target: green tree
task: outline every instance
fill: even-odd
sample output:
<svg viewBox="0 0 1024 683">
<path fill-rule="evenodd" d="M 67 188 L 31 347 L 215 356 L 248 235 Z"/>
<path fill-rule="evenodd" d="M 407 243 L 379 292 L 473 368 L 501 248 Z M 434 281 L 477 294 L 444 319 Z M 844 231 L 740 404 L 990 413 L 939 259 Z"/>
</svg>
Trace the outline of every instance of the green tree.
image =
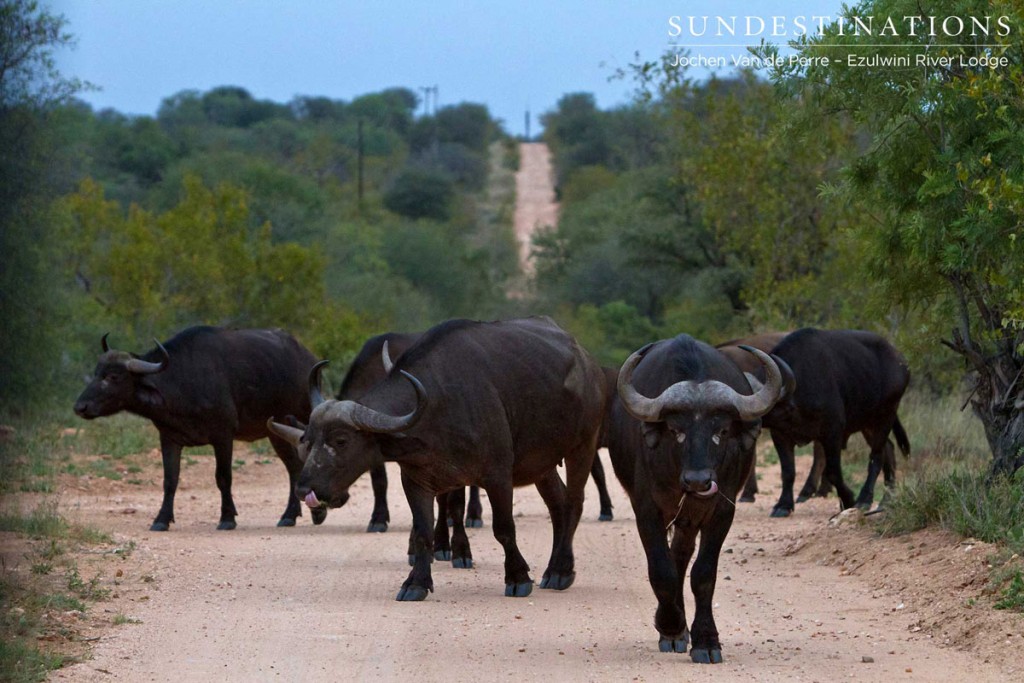
<svg viewBox="0 0 1024 683">
<path fill-rule="evenodd" d="M 132 204 L 126 213 L 117 202 L 106 200 L 100 186 L 87 179 L 78 191 L 64 201 L 67 216 L 65 242 L 71 247 L 67 265 L 77 281 L 112 316 L 127 323 L 128 331 L 138 338 L 166 336 L 169 331 L 197 323 L 245 326 L 282 326 L 296 331 L 309 330 L 309 321 L 325 302 L 323 279 L 324 260 L 307 249 L 294 244 L 273 245 L 269 223 L 254 231 L 250 227 L 247 193 L 238 188 L 223 184 L 211 191 L 195 176 L 185 177 L 181 202 L 164 213 L 152 213 Z"/>
<path fill-rule="evenodd" d="M 0 0 L 0 320 L 4 320 L 0 343 L 0 410 L 5 414 L 25 412 L 28 405 L 51 392 L 61 374 L 60 334 L 53 334 L 63 316 L 61 290 L 53 266 L 55 260 L 50 201 L 57 191 L 56 162 L 61 153 L 50 125 L 54 109 L 84 85 L 80 81 L 63 77 L 54 66 L 53 51 L 74 44 L 63 17 L 54 15 L 30 0 Z"/>
<path fill-rule="evenodd" d="M 841 180 L 828 188 L 828 193 L 847 202 L 864 216 L 856 231 L 865 244 L 868 277 L 883 288 L 886 303 L 910 307 L 927 306 L 932 316 L 930 331 L 944 325 L 952 332 L 941 341 L 960 355 L 977 379 L 970 403 L 984 426 L 993 453 L 993 473 L 1012 472 L 1024 465 L 1024 260 L 1019 239 L 1024 219 L 1024 168 L 1020 152 L 1024 147 L 1024 42 L 1024 13 L 1018 1 L 959 0 L 942 6 L 959 17 L 1006 17 L 1010 33 L 995 29 L 975 46 L 960 36 L 903 33 L 896 42 L 916 47 L 869 47 L 878 37 L 858 36 L 833 24 L 819 37 L 802 39 L 799 50 L 807 56 L 832 58 L 828 68 L 819 63 L 782 65 L 771 74 L 787 96 L 804 98 L 812 104 L 798 123 L 807 127 L 839 112 L 854 119 L 871 137 L 861 153 L 845 167 Z M 843 14 L 900 18 L 922 14 L 917 0 L 866 0 Z M 923 53 L 934 60 L 928 66 L 908 68 L 848 64 L 846 54 L 853 52 L 895 57 Z M 992 67 L 979 60 L 1005 57 L 1006 65 Z M 940 333 L 928 332 L 937 342 Z"/>
</svg>

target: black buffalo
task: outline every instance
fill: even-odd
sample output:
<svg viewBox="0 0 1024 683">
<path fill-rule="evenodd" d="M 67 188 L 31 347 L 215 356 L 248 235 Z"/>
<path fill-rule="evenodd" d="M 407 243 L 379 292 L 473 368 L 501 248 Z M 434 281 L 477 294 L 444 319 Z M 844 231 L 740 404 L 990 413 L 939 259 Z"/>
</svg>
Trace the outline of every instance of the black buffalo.
<svg viewBox="0 0 1024 683">
<path fill-rule="evenodd" d="M 547 317 L 491 323 L 454 320 L 429 330 L 397 360 L 388 376 L 356 401 L 326 401 L 315 406 L 303 438 L 309 453 L 299 480 L 298 493 L 311 508 L 339 505 L 353 482 L 367 470 L 386 461 L 398 462 L 416 536 L 415 565 L 397 595 L 397 600 L 422 600 L 433 587 L 430 569 L 432 555 L 433 499 L 436 494 L 475 484 L 487 491 L 492 508 L 494 534 L 505 550 L 505 595 L 519 597 L 530 595 L 533 585 L 528 566 L 517 547 L 512 509 L 512 487 L 535 484 L 550 512 L 553 528 L 553 551 L 540 588 L 567 589 L 575 578 L 572 540 L 582 512 L 584 489 L 591 467 L 605 404 L 601 369 L 571 337 Z M 564 461 L 568 485 L 563 484 L 555 468 Z"/>
<path fill-rule="evenodd" d="M 366 341 L 350 366 L 336 395 L 337 400 L 356 400 L 385 378 L 395 358 L 400 356 L 421 337 L 422 333 L 405 333 L 389 332 L 372 337 Z M 453 492 L 443 501 L 438 501 L 444 508 L 439 514 L 439 522 L 447 520 L 450 524 L 454 516 L 465 509 L 465 527 L 478 528 L 483 527 L 482 512 L 478 487 L 472 485 L 469 489 L 468 506 L 463 492 Z M 390 520 L 387 498 L 387 476 L 385 466 L 381 464 L 370 469 L 370 473 L 374 498 L 374 505 L 367 532 L 383 532 L 387 530 Z M 600 503 L 599 521 L 613 520 L 613 508 L 607 488 L 603 467 L 599 458 L 595 457 L 591 473 L 598 491 Z M 437 552 L 442 555 L 449 555 L 447 535 L 438 528 L 436 535 L 441 547 Z M 603 368 L 610 382 L 606 391 L 614 391 L 614 382 L 619 370 L 610 368 Z M 606 446 L 603 428 L 600 447 Z M 446 556 L 442 559 L 452 559 Z"/>
<path fill-rule="evenodd" d="M 721 647 L 712 609 L 719 556 L 735 512 L 735 499 L 754 466 L 756 440 L 761 427 L 760 417 L 771 409 L 783 388 L 783 375 L 775 361 L 762 351 L 751 350 L 765 365 L 768 381 L 754 394 L 743 373 L 721 352 L 686 335 L 648 345 L 631 356 L 622 367 L 610 420 L 609 448 L 615 472 L 630 498 L 647 558 L 649 579 L 658 601 L 654 623 L 660 635 L 659 648 L 665 652 L 685 652 L 692 636 L 691 659 L 704 664 L 722 662 Z M 691 572 L 691 587 L 697 603 L 691 629 L 687 628 L 683 597 L 683 581 L 699 532 L 701 544 Z M 671 548 L 665 539 L 667 530 L 672 529 Z"/>
<path fill-rule="evenodd" d="M 795 481 L 794 447 L 814 441 L 821 444 L 824 455 L 824 477 L 837 490 L 843 510 L 852 506 L 871 507 L 878 472 L 885 470 L 887 484 L 892 484 L 894 455 L 889 436 L 893 435 L 904 454 L 909 454 L 910 446 L 906 433 L 897 415 L 899 403 L 909 383 L 910 373 L 904 358 L 890 343 L 877 334 L 856 330 L 823 330 L 804 328 L 786 336 L 771 352 L 791 366 L 797 389 L 785 396 L 763 420 L 764 426 L 770 429 L 782 470 L 782 493 L 772 512 L 773 517 L 787 517 L 794 509 L 793 489 Z M 862 433 L 871 450 L 867 478 L 857 498 L 843 481 L 840 458 L 850 436 L 858 432 Z"/>
<path fill-rule="evenodd" d="M 292 414 L 305 419 L 310 411 L 306 377 L 317 359 L 294 338 L 282 330 L 232 330 L 202 326 L 187 329 L 142 356 L 108 348 L 105 334 L 102 341 L 103 351 L 90 382 L 73 407 L 79 416 L 89 420 L 125 411 L 150 419 L 159 432 L 164 472 L 164 493 L 162 505 L 150 529 L 165 532 L 174 520 L 174 500 L 179 478 L 182 447 L 213 445 L 216 463 L 216 481 L 221 494 L 221 514 L 218 530 L 235 529 L 237 512 L 231 494 L 233 440 L 252 441 L 267 437 L 289 472 L 288 504 L 277 526 L 293 526 L 302 509 L 294 491 L 302 464 L 292 444 L 269 432 L 265 422 L 274 414 Z M 312 515 L 315 523 L 323 522 L 323 510 Z"/>
</svg>

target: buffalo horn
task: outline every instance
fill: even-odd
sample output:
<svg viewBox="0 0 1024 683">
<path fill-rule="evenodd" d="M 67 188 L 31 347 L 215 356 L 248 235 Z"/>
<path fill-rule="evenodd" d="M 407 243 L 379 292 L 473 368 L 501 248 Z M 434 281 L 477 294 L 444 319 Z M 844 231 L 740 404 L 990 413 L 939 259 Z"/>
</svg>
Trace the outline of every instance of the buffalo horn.
<svg viewBox="0 0 1024 683">
<path fill-rule="evenodd" d="M 325 402 L 325 400 L 320 389 L 320 373 L 322 368 L 329 364 L 329 360 L 321 360 L 314 365 L 310 370 L 308 382 L 309 386 L 309 392 L 311 408 L 314 408 Z"/>
<path fill-rule="evenodd" d="M 126 362 L 126 366 L 129 371 L 135 374 L 155 374 L 163 371 L 168 367 L 170 359 L 169 354 L 163 345 L 158 341 L 154 339 L 155 344 L 163 355 L 163 359 L 158 363 L 149 362 L 136 358 L 131 358 Z"/>
<path fill-rule="evenodd" d="M 773 358 L 768 354 L 749 346 L 743 345 L 739 347 L 756 356 L 765 367 L 766 381 L 755 393 L 749 396 L 736 393 L 733 399 L 733 403 L 741 419 L 748 421 L 759 418 L 769 412 L 780 397 L 783 387 L 783 377 L 779 367 Z"/>
<path fill-rule="evenodd" d="M 411 383 L 415 391 L 418 403 L 411 413 L 403 416 L 392 416 L 370 408 L 354 401 L 344 400 L 336 402 L 329 410 L 328 419 L 335 419 L 361 430 L 376 433 L 389 434 L 403 431 L 415 425 L 422 415 L 427 401 L 426 392 L 421 382 L 412 375 L 404 370 L 400 370 L 401 374 Z"/>
<path fill-rule="evenodd" d="M 631 355 L 622 366 L 619 373 L 617 383 L 617 390 L 624 407 L 635 418 L 645 422 L 655 422 L 660 419 L 661 405 L 660 397 L 656 400 L 642 395 L 633 387 L 631 382 L 633 371 L 653 344 L 648 344 Z"/>
<path fill-rule="evenodd" d="M 304 432 L 298 428 L 275 422 L 271 416 L 267 421 L 266 425 L 269 432 L 288 442 L 294 447 L 298 447 Z"/>
<path fill-rule="evenodd" d="M 666 389 L 656 399 L 641 395 L 632 385 L 631 381 L 633 372 L 650 345 L 631 355 L 621 369 L 617 385 L 619 396 L 626 410 L 635 418 L 647 422 L 660 422 L 663 410 L 667 408 L 677 412 L 700 409 L 711 410 L 728 406 L 736 410 L 741 420 L 748 421 L 759 418 L 771 410 L 781 393 L 783 386 L 782 373 L 772 357 L 759 350 L 746 346 L 740 347 L 758 357 L 766 369 L 767 382 L 749 396 L 740 394 L 726 384 L 716 380 L 708 380 L 704 382 L 683 381 L 672 385 Z"/>
<path fill-rule="evenodd" d="M 385 372 L 389 374 L 392 370 L 393 364 L 389 354 L 388 344 L 388 340 L 385 340 L 382 347 L 382 361 Z"/>
<path fill-rule="evenodd" d="M 108 344 L 107 339 L 110 333 L 108 332 L 103 334 L 101 338 L 101 347 L 104 354 L 110 350 Z"/>
</svg>

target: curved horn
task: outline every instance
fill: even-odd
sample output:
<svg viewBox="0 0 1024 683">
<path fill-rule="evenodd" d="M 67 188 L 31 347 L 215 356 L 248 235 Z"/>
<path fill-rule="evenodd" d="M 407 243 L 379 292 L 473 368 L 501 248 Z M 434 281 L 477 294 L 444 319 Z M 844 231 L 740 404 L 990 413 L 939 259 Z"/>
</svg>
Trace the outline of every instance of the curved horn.
<svg viewBox="0 0 1024 683">
<path fill-rule="evenodd" d="M 427 403 L 427 395 L 422 383 L 412 375 L 404 370 L 400 370 L 401 374 L 411 383 L 415 391 L 418 403 L 411 413 L 403 416 L 391 416 L 353 401 L 346 400 L 337 402 L 330 410 L 330 417 L 346 423 L 358 429 L 375 433 L 389 434 L 403 431 L 415 425 L 422 416 Z"/>
<path fill-rule="evenodd" d="M 273 417 L 267 419 L 266 425 L 269 432 L 288 442 L 294 447 L 298 447 L 304 432 L 294 427 L 275 422 Z"/>
<path fill-rule="evenodd" d="M 309 393 L 311 408 L 314 408 L 325 402 L 325 400 L 320 389 L 320 374 L 323 367 L 329 364 L 329 360 L 321 360 L 314 365 L 310 371 L 308 380 L 309 388 Z"/>
<path fill-rule="evenodd" d="M 104 353 L 109 352 L 109 348 L 108 344 L 107 339 L 110 333 L 107 332 L 102 335 L 101 340 L 101 348 Z"/>
<path fill-rule="evenodd" d="M 385 340 L 382 347 L 382 360 L 385 371 L 385 373 L 389 374 L 394 366 L 389 354 L 388 344 L 388 340 Z"/>
<path fill-rule="evenodd" d="M 631 384 L 633 371 L 653 344 L 648 344 L 632 354 L 623 365 L 619 373 L 617 383 L 617 391 L 625 409 L 635 418 L 645 422 L 659 422 L 661 409 L 661 396 L 654 399 L 641 395 Z"/>
<path fill-rule="evenodd" d="M 159 363 L 155 363 L 135 358 L 131 358 L 126 362 L 126 366 L 129 371 L 136 374 L 154 374 L 164 371 L 168 367 L 170 360 L 169 354 L 163 345 L 154 338 L 154 342 L 164 357 Z"/>
<path fill-rule="evenodd" d="M 769 354 L 749 346 L 742 345 L 739 347 L 756 356 L 765 367 L 766 381 L 755 393 L 749 396 L 736 394 L 732 401 L 741 419 L 747 421 L 757 419 L 769 412 L 780 397 L 783 387 L 783 378 L 782 373 L 778 365 Z"/>
</svg>

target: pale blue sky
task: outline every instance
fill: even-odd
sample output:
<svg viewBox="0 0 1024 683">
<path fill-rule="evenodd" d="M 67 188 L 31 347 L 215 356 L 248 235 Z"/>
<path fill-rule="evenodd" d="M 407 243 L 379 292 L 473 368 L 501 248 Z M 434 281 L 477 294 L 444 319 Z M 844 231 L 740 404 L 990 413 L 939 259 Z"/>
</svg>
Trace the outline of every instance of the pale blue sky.
<svg viewBox="0 0 1024 683">
<path fill-rule="evenodd" d="M 636 0 L 520 0 L 501 2 L 434 0 L 350 1 L 334 0 L 49 0 L 50 9 L 66 16 L 79 43 L 76 50 L 59 56 L 62 70 L 103 88 L 83 97 L 96 108 L 110 107 L 129 114 L 154 114 L 162 99 L 184 89 L 205 90 L 218 85 L 238 85 L 257 97 L 285 103 L 296 95 L 321 95 L 344 100 L 392 86 L 438 86 L 440 106 L 466 101 L 486 103 L 511 133 L 523 133 L 523 114 L 528 106 L 536 117 L 553 106 L 563 93 L 579 91 L 594 92 L 602 108 L 626 101 L 632 86 L 626 81 L 607 82 L 615 69 L 628 66 L 638 51 L 643 59 L 653 59 L 669 47 L 669 16 L 764 16 L 832 15 L 840 11 L 840 0 Z M 708 54 L 727 54 L 724 50 L 702 50 Z"/>
</svg>

